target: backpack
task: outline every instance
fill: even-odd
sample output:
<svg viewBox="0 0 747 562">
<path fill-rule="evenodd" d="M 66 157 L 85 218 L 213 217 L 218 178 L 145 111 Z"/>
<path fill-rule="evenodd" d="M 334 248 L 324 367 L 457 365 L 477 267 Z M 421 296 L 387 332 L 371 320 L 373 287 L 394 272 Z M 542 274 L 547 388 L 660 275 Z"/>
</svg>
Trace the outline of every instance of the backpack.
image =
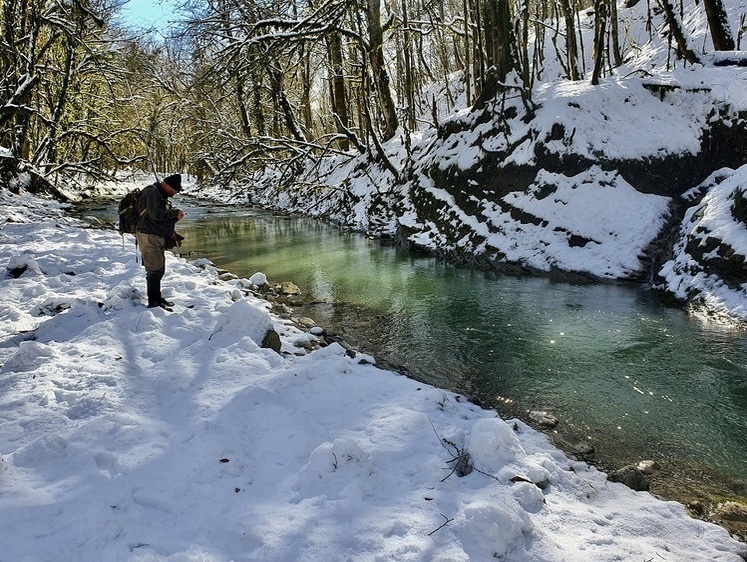
<svg viewBox="0 0 747 562">
<path fill-rule="evenodd" d="M 120 234 L 130 233 L 134 235 L 136 231 L 140 216 L 138 209 L 138 201 L 141 191 L 139 188 L 135 188 L 124 196 L 121 200 L 118 207 L 119 215 L 119 219 L 118 230 Z"/>
</svg>

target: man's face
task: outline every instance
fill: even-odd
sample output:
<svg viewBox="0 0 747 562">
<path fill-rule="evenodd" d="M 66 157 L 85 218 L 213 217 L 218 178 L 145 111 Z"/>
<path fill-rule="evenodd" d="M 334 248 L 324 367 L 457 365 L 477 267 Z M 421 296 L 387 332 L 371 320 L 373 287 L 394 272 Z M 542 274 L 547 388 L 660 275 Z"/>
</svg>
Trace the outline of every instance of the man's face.
<svg viewBox="0 0 747 562">
<path fill-rule="evenodd" d="M 163 182 L 162 184 L 162 188 L 167 197 L 172 197 L 178 193 L 178 191 L 173 188 L 167 183 Z"/>
</svg>

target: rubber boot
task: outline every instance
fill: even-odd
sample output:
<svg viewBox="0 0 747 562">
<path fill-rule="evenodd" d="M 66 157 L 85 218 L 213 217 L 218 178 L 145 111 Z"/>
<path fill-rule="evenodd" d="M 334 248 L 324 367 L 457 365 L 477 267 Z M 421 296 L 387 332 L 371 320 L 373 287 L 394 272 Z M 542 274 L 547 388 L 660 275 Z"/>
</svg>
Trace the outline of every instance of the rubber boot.
<svg viewBox="0 0 747 562">
<path fill-rule="evenodd" d="M 146 274 L 148 304 L 148 308 L 152 308 L 159 307 L 161 299 L 160 292 L 160 277 L 153 274 Z"/>
<path fill-rule="evenodd" d="M 163 277 L 163 273 L 152 273 L 147 275 L 149 286 L 148 292 L 149 296 L 149 307 L 159 307 L 171 312 L 174 303 L 163 298 L 161 292 L 161 281 Z"/>
</svg>

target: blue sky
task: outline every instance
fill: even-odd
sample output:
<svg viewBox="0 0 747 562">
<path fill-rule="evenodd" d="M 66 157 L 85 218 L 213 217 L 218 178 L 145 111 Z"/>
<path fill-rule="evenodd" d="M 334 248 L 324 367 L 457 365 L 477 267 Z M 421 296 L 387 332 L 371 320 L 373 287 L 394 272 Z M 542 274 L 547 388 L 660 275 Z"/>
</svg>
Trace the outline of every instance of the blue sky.
<svg viewBox="0 0 747 562">
<path fill-rule="evenodd" d="M 122 18 L 129 26 L 144 27 L 154 26 L 160 29 L 165 29 L 168 25 L 170 20 L 174 20 L 173 3 L 168 0 L 130 0 L 121 9 Z"/>
</svg>

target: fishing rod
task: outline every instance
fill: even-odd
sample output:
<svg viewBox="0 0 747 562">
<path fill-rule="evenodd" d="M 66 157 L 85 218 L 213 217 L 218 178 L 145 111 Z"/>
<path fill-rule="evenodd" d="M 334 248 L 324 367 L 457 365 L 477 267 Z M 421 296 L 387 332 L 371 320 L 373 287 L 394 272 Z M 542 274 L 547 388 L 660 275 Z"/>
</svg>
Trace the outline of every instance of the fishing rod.
<svg viewBox="0 0 747 562">
<path fill-rule="evenodd" d="M 152 169 L 156 183 L 161 183 L 155 166 L 155 162 L 153 158 L 150 157 L 150 151 L 149 146 L 150 145 L 146 144 L 146 148 L 147 156 L 150 161 Z"/>
</svg>

